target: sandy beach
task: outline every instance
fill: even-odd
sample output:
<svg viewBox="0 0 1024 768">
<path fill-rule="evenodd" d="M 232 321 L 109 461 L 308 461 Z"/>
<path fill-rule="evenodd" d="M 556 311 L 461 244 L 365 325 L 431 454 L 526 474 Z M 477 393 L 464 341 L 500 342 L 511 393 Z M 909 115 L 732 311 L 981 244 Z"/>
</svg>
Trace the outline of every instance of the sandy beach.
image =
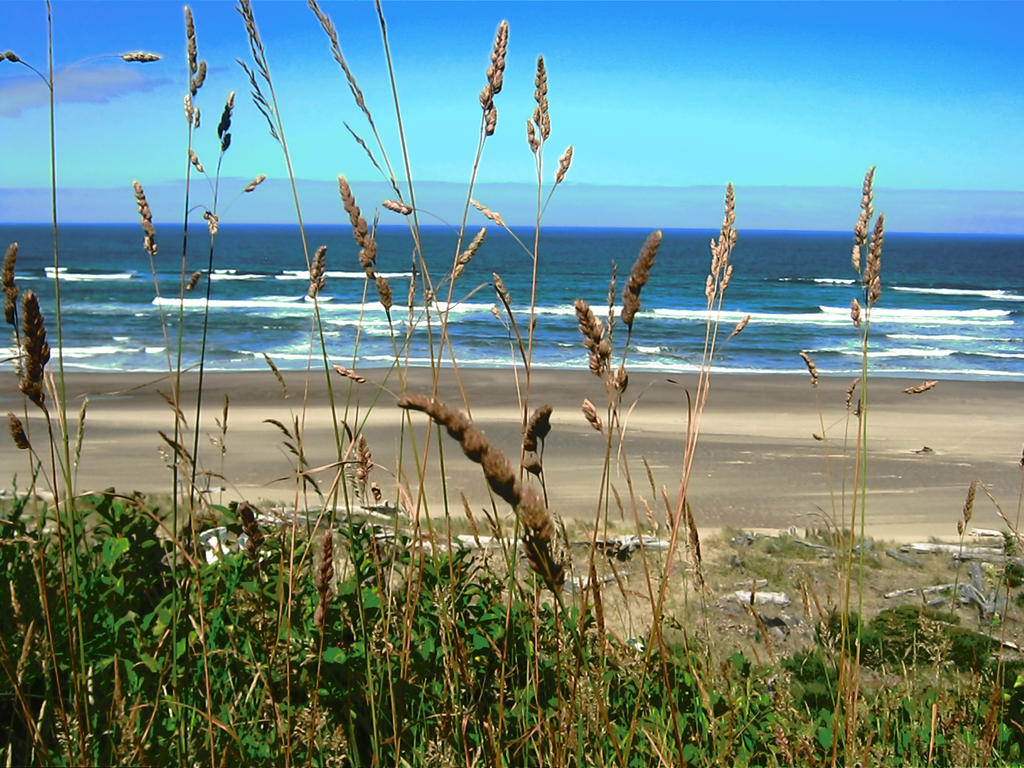
<svg viewBox="0 0 1024 768">
<path fill-rule="evenodd" d="M 688 495 L 701 529 L 819 527 L 850 509 L 855 423 L 843 404 L 849 379 L 823 379 L 816 390 L 805 375 L 713 376 Z M 1011 521 L 1016 520 L 1021 479 L 1021 399 L 1024 383 L 944 381 L 927 393 L 911 396 L 901 390 L 918 382 L 876 377 L 869 388 L 867 533 L 895 541 L 954 535 L 968 485 L 974 478 L 985 482 Z M 213 499 L 295 503 L 295 458 L 284 445 L 284 435 L 265 419 L 275 419 L 290 428 L 300 419 L 304 456 L 324 489 L 336 477 L 334 435 L 323 373 L 313 374 L 307 393 L 304 374 L 286 372 L 287 398 L 271 372 L 207 373 L 199 452 L 200 468 L 226 478 L 210 477 Z M 83 396 L 90 398 L 77 485 L 80 491 L 110 487 L 166 495 L 172 487 L 166 445 L 157 432 L 173 433 L 172 412 L 156 390 L 171 391 L 158 374 L 95 374 L 68 373 L 69 419 L 74 424 Z M 633 374 L 624 401 L 626 440 L 611 477 L 629 521 L 632 517 L 626 461 L 635 491 L 663 519 L 662 487 L 673 501 L 678 490 L 687 420 L 687 390 L 695 394 L 695 375 Z M 586 423 L 579 407 L 585 396 L 600 406 L 607 400 L 601 381 L 585 372 L 543 370 L 535 373 L 530 403 L 553 406 L 552 427 L 543 454 L 550 505 L 568 519 L 594 521 L 607 438 Z M 410 498 L 419 497 L 415 455 L 427 458 L 425 497 L 431 515 L 442 515 L 436 437 L 424 440 L 426 417 L 413 414 L 414 438 L 399 439 L 403 412 L 393 405 L 401 388 L 397 373 L 373 369 L 359 385 L 337 376 L 333 380 L 338 420 L 366 434 L 376 466 L 372 475 L 387 498 L 395 499 L 399 465 Z M 475 424 L 511 456 L 518 456 L 520 418 L 514 379 L 508 371 L 474 369 L 459 372 Z M 455 514 L 461 515 L 460 491 L 477 510 L 489 502 L 482 474 L 445 435 L 445 471 Z M 6 438 L 0 448 L 5 485 L 16 473 L 23 488 L 28 471 L 26 456 Z M 1006 528 L 992 504 L 979 491 L 972 526 Z M 451 370 L 442 372 L 441 398 L 464 409 L 464 401 Z M 184 376 L 182 406 L 189 424 L 194 423 L 196 374 Z M 405 385 L 410 393 L 430 393 L 430 371 L 412 370 Z M 230 399 L 224 456 L 210 438 L 216 436 L 226 393 Z M 13 382 L 0 397 L 3 409 L 22 414 L 22 399 Z M 41 448 L 44 423 L 34 408 L 29 417 L 34 445 Z M 654 495 L 642 459 L 648 462 L 658 492 Z M 612 519 L 620 517 L 613 500 Z"/>
</svg>

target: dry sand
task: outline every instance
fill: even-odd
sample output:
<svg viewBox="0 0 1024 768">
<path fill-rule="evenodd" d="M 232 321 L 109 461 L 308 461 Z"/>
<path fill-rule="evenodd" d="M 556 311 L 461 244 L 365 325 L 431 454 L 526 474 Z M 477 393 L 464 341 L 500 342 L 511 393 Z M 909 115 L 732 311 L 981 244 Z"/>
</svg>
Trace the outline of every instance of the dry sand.
<svg viewBox="0 0 1024 768">
<path fill-rule="evenodd" d="M 713 379 L 694 464 L 689 499 L 700 527 L 762 528 L 819 527 L 851 507 L 852 449 L 843 444 L 853 445 L 856 423 L 843 406 L 848 379 L 823 379 L 815 390 L 806 376 L 717 375 Z M 869 389 L 867 532 L 892 541 L 953 536 L 968 485 L 974 478 L 986 482 L 1010 519 L 1016 521 L 1021 484 L 1021 406 L 1024 383 L 942 381 L 933 391 L 911 397 L 901 392 L 911 381 L 875 377 Z M 199 453 L 202 468 L 225 476 L 209 483 L 227 488 L 222 498 L 295 503 L 294 458 L 283 445 L 283 434 L 264 419 L 304 423 L 302 445 L 309 467 L 328 466 L 315 475 L 326 488 L 335 476 L 334 432 L 322 373 L 313 376 L 304 412 L 304 375 L 287 373 L 288 398 L 270 372 L 208 373 Z M 171 390 L 156 374 L 68 374 L 69 418 L 74 423 L 83 394 L 90 401 L 77 486 L 82 490 L 115 486 L 118 490 L 168 494 L 171 486 L 166 445 L 157 432 L 173 433 L 172 413 L 156 390 Z M 643 496 L 659 518 L 664 515 L 663 486 L 672 500 L 678 489 L 687 419 L 687 388 L 693 394 L 697 381 L 693 375 L 633 374 L 623 410 L 638 401 L 627 417 L 625 448 L 611 478 L 631 521 L 630 493 L 622 461 L 627 461 L 637 497 Z M 579 406 L 585 396 L 600 405 L 607 400 L 601 382 L 583 371 L 540 371 L 535 374 L 531 403 L 553 405 L 552 430 L 545 445 L 544 464 L 551 505 L 567 518 L 594 521 L 606 439 L 585 422 Z M 371 381 L 353 386 L 350 401 L 348 379 L 333 378 L 338 418 L 354 428 L 362 424 L 378 467 L 372 473 L 387 498 L 396 499 L 395 473 L 401 448 L 403 476 L 412 499 L 418 498 L 413 440 L 399 441 L 402 412 L 394 406 L 399 380 L 383 371 L 363 371 Z M 511 456 L 518 457 L 519 417 L 514 379 L 508 371 L 470 370 L 461 373 L 475 423 Z M 455 514 L 461 515 L 460 490 L 477 509 L 489 503 L 482 473 L 444 436 L 446 474 Z M 413 415 L 417 451 L 429 460 L 426 494 L 430 515 L 441 515 L 436 436 L 424 441 L 425 417 Z M 22 487 L 28 472 L 27 457 L 4 438 L 0 450 L 4 483 L 17 473 Z M 1006 528 L 993 506 L 980 492 L 972 526 Z M 225 455 L 212 443 L 226 392 L 230 398 Z M 190 425 L 194 422 L 196 375 L 183 380 L 183 409 Z M 440 394 L 451 404 L 464 407 L 451 370 L 445 370 Z M 416 369 L 409 374 L 408 391 L 430 393 L 430 371 Z M 12 382 L 0 398 L 3 409 L 22 414 L 22 399 Z M 44 423 L 34 408 L 30 413 L 33 444 L 41 447 Z M 641 457 L 649 462 L 658 493 L 653 493 Z M 828 441 L 816 441 L 811 434 L 825 432 Z M 620 518 L 613 500 L 612 520 Z"/>
</svg>

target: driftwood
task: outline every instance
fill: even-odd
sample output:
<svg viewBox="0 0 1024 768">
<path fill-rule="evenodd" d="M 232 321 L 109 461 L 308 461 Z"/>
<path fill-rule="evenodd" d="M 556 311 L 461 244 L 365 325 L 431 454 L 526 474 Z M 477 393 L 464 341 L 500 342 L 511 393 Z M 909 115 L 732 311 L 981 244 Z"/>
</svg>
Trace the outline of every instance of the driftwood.
<svg viewBox="0 0 1024 768">
<path fill-rule="evenodd" d="M 983 538 L 995 538 L 1001 541 L 1004 539 L 1003 533 L 1001 531 L 993 529 L 987 529 L 975 528 L 970 531 L 970 537 L 974 539 Z"/>
<path fill-rule="evenodd" d="M 958 544 L 931 542 L 917 542 L 902 545 L 900 549 L 904 552 L 952 554 L 962 559 L 983 559 L 987 557 L 1000 557 L 1006 555 L 1003 547 L 962 546 Z"/>
<path fill-rule="evenodd" d="M 667 550 L 671 544 L 667 541 L 648 535 L 641 537 L 634 535 L 625 535 L 612 539 L 599 539 L 595 541 L 595 548 L 610 557 L 614 557 L 620 561 L 624 561 L 630 558 L 632 554 L 642 548 L 646 551 L 653 550 Z"/>
<path fill-rule="evenodd" d="M 745 604 L 764 605 L 774 605 L 782 607 L 788 606 L 791 602 L 790 598 L 784 593 L 780 592 L 767 592 L 744 590 L 738 590 L 726 596 L 725 600 L 737 602 Z"/>
<path fill-rule="evenodd" d="M 888 592 L 882 596 L 886 599 L 890 599 L 920 594 L 927 595 L 945 592 L 953 589 L 955 585 L 951 583 L 942 584 L 919 588 L 910 588 L 895 590 Z"/>
<path fill-rule="evenodd" d="M 795 544 L 815 551 L 824 556 L 830 556 L 834 554 L 833 548 L 802 539 L 794 538 L 790 541 Z"/>
<path fill-rule="evenodd" d="M 921 562 L 910 556 L 888 548 L 885 552 L 886 556 L 896 560 L 907 565 L 917 568 L 923 567 Z"/>
</svg>

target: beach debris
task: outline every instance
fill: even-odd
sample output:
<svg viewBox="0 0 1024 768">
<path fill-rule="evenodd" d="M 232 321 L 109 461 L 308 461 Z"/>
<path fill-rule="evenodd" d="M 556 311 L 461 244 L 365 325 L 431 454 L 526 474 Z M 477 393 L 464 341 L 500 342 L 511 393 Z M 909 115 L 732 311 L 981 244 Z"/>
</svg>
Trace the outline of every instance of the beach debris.
<svg viewBox="0 0 1024 768">
<path fill-rule="evenodd" d="M 609 557 L 614 557 L 622 562 L 629 559 L 633 553 L 642 548 L 646 550 L 666 550 L 671 546 L 669 542 L 650 535 L 639 536 L 633 535 L 626 535 L 611 539 L 596 539 L 595 548 Z"/>
<path fill-rule="evenodd" d="M 834 554 L 833 549 L 830 547 L 806 540 L 805 539 L 793 538 L 792 543 L 815 551 L 819 553 L 823 556 L 830 556 Z"/>
<path fill-rule="evenodd" d="M 1001 531 L 993 529 L 987 529 L 975 528 L 970 531 L 969 535 L 972 539 L 993 538 L 1000 540 L 1000 542 L 1004 541 L 1004 536 Z"/>
<path fill-rule="evenodd" d="M 903 545 L 899 548 L 903 552 L 928 553 L 946 553 L 961 556 L 973 555 L 981 557 L 988 556 L 1001 556 L 1005 554 L 1003 546 L 995 547 L 964 546 L 959 544 L 935 542 L 912 542 Z"/>
<path fill-rule="evenodd" d="M 918 560 L 910 556 L 888 548 L 885 552 L 886 556 L 887 556 L 909 566 L 917 568 L 923 567 L 923 564 Z"/>
<path fill-rule="evenodd" d="M 204 556 L 207 564 L 213 564 L 220 561 L 223 557 L 230 553 L 228 542 L 228 532 L 225 526 L 220 526 L 200 532 L 197 536 L 198 542 L 203 551 Z"/>
<path fill-rule="evenodd" d="M 905 388 L 903 392 L 910 395 L 919 394 L 933 389 L 938 383 L 936 380 L 928 380 L 922 382 L 919 384 Z"/>
<path fill-rule="evenodd" d="M 922 448 L 911 451 L 916 454 L 923 455 L 934 454 L 934 450 L 925 444 Z"/>
<path fill-rule="evenodd" d="M 792 603 L 787 594 L 780 592 L 764 592 L 748 589 L 743 589 L 731 593 L 723 598 L 727 601 L 751 605 L 773 605 L 781 607 L 787 606 Z"/>
<path fill-rule="evenodd" d="M 925 596 L 947 592 L 953 589 L 955 585 L 952 583 L 947 583 L 924 587 L 907 588 L 895 590 L 888 592 L 883 595 L 884 599 L 892 599 L 910 596 L 924 595 Z"/>
</svg>

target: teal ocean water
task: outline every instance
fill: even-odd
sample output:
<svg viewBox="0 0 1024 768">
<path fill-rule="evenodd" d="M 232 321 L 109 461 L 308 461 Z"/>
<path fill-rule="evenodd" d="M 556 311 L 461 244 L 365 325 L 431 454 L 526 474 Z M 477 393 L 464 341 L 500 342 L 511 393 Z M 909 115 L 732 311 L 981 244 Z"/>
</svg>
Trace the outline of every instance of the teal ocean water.
<svg viewBox="0 0 1024 768">
<path fill-rule="evenodd" d="M 1024 237 L 888 234 L 882 256 L 882 295 L 871 322 L 871 366 L 877 374 L 915 377 L 1024 380 Z M 823 375 L 859 372 L 860 339 L 849 318 L 850 300 L 861 295 L 849 261 L 850 233 L 741 232 L 721 318 L 724 334 L 749 313 L 747 330 L 724 345 L 713 363 L 718 370 L 737 372 L 803 372 L 800 351 L 811 353 Z M 67 368 L 110 371 L 160 371 L 168 367 L 161 315 L 169 323 L 171 350 L 177 345 L 182 234 L 159 227 L 155 282 L 138 226 L 70 225 L 61 228 L 64 359 Z M 313 306 L 304 299 L 309 279 L 296 227 L 223 225 L 217 238 L 210 288 L 207 364 L 212 369 L 261 369 L 265 352 L 283 369 L 304 368 L 309 359 Z M 395 299 L 390 325 L 372 284 L 366 285 L 348 227 L 309 227 L 310 249 L 327 244 L 327 280 L 320 305 L 329 356 L 336 363 L 357 367 L 387 365 L 402 346 L 411 320 L 407 304 L 413 261 L 408 229 L 386 227 L 379 231 L 378 269 L 389 279 Z M 552 229 L 542 231 L 534 360 L 539 367 L 587 369 L 572 304 L 577 297 L 589 301 L 601 317 L 606 314 L 609 282 L 617 264 L 617 297 L 647 232 L 638 229 Z M 641 302 L 628 355 L 630 369 L 687 372 L 699 365 L 706 317 L 704 290 L 712 231 L 668 230 Z M 449 330 L 459 364 L 471 367 L 505 367 L 518 360 L 507 327 L 492 314 L 496 301 L 491 274 L 498 271 L 509 289 L 521 329 L 529 318 L 531 259 L 511 236 L 492 227 L 488 238 L 455 287 Z M 52 342 L 56 340 L 50 229 L 35 225 L 0 225 L 2 245 L 18 240 L 17 282 L 40 295 Z M 198 359 L 206 287 L 205 277 L 184 301 L 183 361 L 187 366 Z M 457 242 L 448 228 L 426 228 L 422 241 L 433 279 L 438 280 L 451 265 Z M 418 297 L 408 355 L 412 364 L 427 364 L 438 318 L 425 316 Z M 206 270 L 209 239 L 202 227 L 192 229 L 186 271 Z M 616 355 L 618 359 L 625 334 L 619 334 Z M 532 230 L 518 233 L 532 244 Z"/>
</svg>

